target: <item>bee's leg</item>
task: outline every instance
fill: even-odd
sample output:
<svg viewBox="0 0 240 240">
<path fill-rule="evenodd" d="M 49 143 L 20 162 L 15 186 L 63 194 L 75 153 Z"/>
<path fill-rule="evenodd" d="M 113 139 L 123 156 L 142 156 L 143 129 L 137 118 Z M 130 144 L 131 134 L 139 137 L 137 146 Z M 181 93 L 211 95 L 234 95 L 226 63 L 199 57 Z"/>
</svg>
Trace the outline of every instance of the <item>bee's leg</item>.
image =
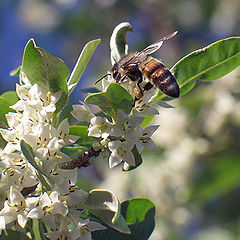
<svg viewBox="0 0 240 240">
<path fill-rule="evenodd" d="M 122 83 L 127 76 L 128 78 L 128 75 L 126 74 L 124 75 L 123 75 L 119 81 L 116 82 L 120 83 L 118 82 Z"/>
<path fill-rule="evenodd" d="M 143 90 L 146 91 L 150 90 L 153 86 L 149 81 L 144 87 Z"/>
<path fill-rule="evenodd" d="M 142 99 L 143 93 L 143 91 L 141 87 L 140 86 L 139 82 L 137 82 L 135 88 L 133 90 L 134 96 L 135 94 L 134 105 L 132 106 L 135 106 L 135 102 L 139 100 L 141 97 Z"/>
<path fill-rule="evenodd" d="M 134 103 L 133 102 L 133 107 L 135 107 L 135 105 L 136 101 L 140 100 L 135 96 Z"/>
</svg>

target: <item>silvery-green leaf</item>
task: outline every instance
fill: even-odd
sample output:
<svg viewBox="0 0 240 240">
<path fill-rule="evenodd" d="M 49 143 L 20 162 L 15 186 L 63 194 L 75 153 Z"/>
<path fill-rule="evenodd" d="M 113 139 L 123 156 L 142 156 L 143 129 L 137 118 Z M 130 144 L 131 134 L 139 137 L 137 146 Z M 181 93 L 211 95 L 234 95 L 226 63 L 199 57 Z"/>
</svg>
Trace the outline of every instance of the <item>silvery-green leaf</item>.
<svg viewBox="0 0 240 240">
<path fill-rule="evenodd" d="M 68 89 L 70 94 L 72 92 L 77 85 L 87 65 L 91 58 L 91 57 L 101 40 L 100 39 L 96 39 L 89 42 L 85 45 L 81 53 L 73 70 L 69 78 L 68 83 L 69 88 Z"/>
<path fill-rule="evenodd" d="M 108 87 L 106 90 L 106 92 L 102 92 L 89 95 L 85 100 L 86 103 L 93 104 L 97 105 L 103 112 L 112 117 L 116 120 L 117 116 L 117 110 L 119 109 L 128 114 L 130 113 L 133 106 L 133 99 L 131 95 L 127 90 L 117 83 L 112 82 Z"/>
<path fill-rule="evenodd" d="M 106 224 L 116 230 L 122 233 L 126 234 L 130 234 L 130 231 L 123 216 L 120 214 L 121 209 L 119 201 L 115 195 L 111 192 L 107 190 L 97 189 L 95 189 L 91 191 L 90 190 L 87 200 L 84 204 L 83 207 L 89 210 L 89 212 L 98 218 Z"/>
<path fill-rule="evenodd" d="M 63 90 L 68 95 L 67 83 L 67 79 L 69 76 L 69 72 L 68 68 L 63 61 L 45 50 L 37 46 L 34 39 L 30 39 L 27 44 L 24 51 L 23 61 L 22 68 L 23 71 L 27 76 L 32 85 L 33 84 L 36 83 L 45 88 L 50 92 L 55 93 L 59 91 L 59 90 Z"/>
<path fill-rule="evenodd" d="M 120 58 L 128 53 L 128 46 L 126 42 L 126 36 L 127 32 L 133 32 L 133 29 L 130 23 L 126 22 L 123 22 L 121 23 L 115 27 L 111 36 L 110 41 L 111 59 L 112 65 L 116 62 L 120 60 Z"/>
<path fill-rule="evenodd" d="M 90 211 L 95 210 L 108 210 L 114 213 L 114 215 L 112 220 L 113 224 L 119 216 L 120 212 L 120 204 L 116 196 L 111 192 L 107 190 L 99 189 L 94 189 L 90 191 L 89 194 L 88 198 L 85 204 L 86 204 L 86 208 L 90 210 Z"/>
</svg>

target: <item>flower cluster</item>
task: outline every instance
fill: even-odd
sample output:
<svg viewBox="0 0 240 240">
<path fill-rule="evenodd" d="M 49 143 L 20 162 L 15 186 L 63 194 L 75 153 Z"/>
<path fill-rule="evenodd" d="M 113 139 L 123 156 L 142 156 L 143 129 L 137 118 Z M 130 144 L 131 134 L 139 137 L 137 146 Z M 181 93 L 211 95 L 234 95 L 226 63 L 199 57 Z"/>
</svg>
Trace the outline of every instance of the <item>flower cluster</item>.
<svg viewBox="0 0 240 240">
<path fill-rule="evenodd" d="M 72 115 L 81 122 L 89 122 L 88 135 L 93 137 L 100 138 L 99 144 L 94 145 L 95 149 L 99 149 L 110 151 L 109 162 L 110 169 L 123 162 L 129 166 L 134 167 L 136 166 L 135 157 L 133 153 L 133 148 L 136 147 L 138 153 L 141 154 L 145 148 L 152 151 L 158 151 L 158 149 L 151 138 L 152 134 L 158 129 L 158 125 L 151 125 L 143 129 L 140 125 L 143 121 L 145 116 L 152 116 L 158 114 L 158 112 L 152 105 L 148 104 L 149 100 L 155 93 L 155 91 L 150 91 L 145 93 L 143 97 L 137 101 L 135 103 L 129 115 L 118 108 L 116 120 L 112 117 L 110 121 L 107 117 L 98 116 L 94 115 L 86 104 L 82 102 L 82 105 L 73 105 Z M 103 90 L 106 90 L 109 84 L 113 81 L 111 76 L 103 80 Z M 123 85 L 132 93 L 127 84 Z M 130 84 L 137 84 L 135 82 L 128 80 Z M 106 151 L 102 151 L 103 155 Z"/>
<path fill-rule="evenodd" d="M 58 79 L 62 84 L 66 77 L 57 75 L 55 79 L 40 79 L 37 83 L 35 78 L 23 72 L 32 68 L 24 63 L 33 61 L 29 56 L 29 51 L 37 51 L 34 41 L 30 40 L 25 48 L 23 65 L 20 71 L 20 83 L 15 87 L 19 100 L 11 107 L 12 111 L 4 115 L 9 127 L 0 129 L 0 133 L 5 141 L 4 147 L 0 152 L 1 167 L 0 204 L 0 233 L 11 228 L 17 231 L 26 231 L 33 238 L 35 233 L 32 229 L 32 222 L 38 222 L 40 233 L 51 239 L 78 239 L 91 240 L 91 232 L 106 229 L 102 224 L 107 225 L 125 234 L 131 234 L 130 230 L 123 217 L 119 218 L 121 214 L 120 202 L 114 194 L 107 190 L 92 190 L 88 193 L 76 185 L 78 174 L 78 168 L 90 166 L 92 156 L 107 159 L 111 169 L 123 162 L 123 170 L 129 170 L 137 167 L 142 163 L 141 155 L 144 149 L 159 151 L 152 139 L 153 133 L 158 129 L 159 125 L 150 125 L 144 128 L 144 120 L 146 116 L 153 116 L 159 114 L 150 100 L 156 93 L 156 89 L 152 88 L 144 91 L 143 97 L 133 102 L 135 89 L 140 87 L 144 89 L 149 80 L 144 78 L 140 84 L 125 78 L 120 87 L 109 74 L 107 79 L 103 79 L 103 91 L 97 95 L 90 95 L 87 99 L 97 99 L 98 103 L 85 101 L 99 106 L 102 111 L 94 114 L 84 102 L 79 105 L 73 105 L 72 115 L 78 120 L 87 124 L 72 127 L 71 132 L 77 135 L 70 135 L 70 126 L 67 118 L 58 123 L 58 117 L 67 99 L 67 88 L 69 95 L 77 83 L 75 69 L 64 86 L 59 87 L 57 92 L 48 85 L 50 81 Z M 63 68 L 66 76 L 68 75 L 68 68 L 56 58 L 54 68 L 58 69 Z M 45 64 L 46 58 L 41 59 L 43 66 L 42 72 L 47 72 L 52 70 L 51 62 Z M 108 104 L 104 106 L 105 100 Z M 113 95 L 116 89 L 117 94 Z"/>
<path fill-rule="evenodd" d="M 1 185 L 0 189 L 1 195 L 0 202 L 1 206 L 0 217 L 0 231 L 11 228 L 26 230 L 29 219 L 41 219 L 53 232 L 45 234 L 52 239 L 75 239 L 82 237 L 81 239 L 91 239 L 91 231 L 105 229 L 105 227 L 98 223 L 85 218 L 79 217 L 79 210 L 74 214 L 74 206 L 79 206 L 86 201 L 89 194 L 76 186 L 78 169 L 68 170 L 60 168 L 62 164 L 71 161 L 71 158 L 62 152 L 61 148 L 66 145 L 74 143 L 79 137 L 69 135 L 69 128 L 68 119 L 63 120 L 58 127 L 54 127 L 54 113 L 56 110 L 56 104 L 61 96 L 61 92 L 53 93 L 48 92 L 37 84 L 32 85 L 27 78 L 25 74 L 21 71 L 20 78 L 20 84 L 17 84 L 16 89 L 19 100 L 16 104 L 10 107 L 15 111 L 6 114 L 6 118 L 8 123 L 9 129 L 0 129 L 1 134 L 6 141 L 6 145 L 0 153 L 1 165 Z M 23 141 L 31 146 L 34 157 L 32 162 L 26 158 L 21 148 L 21 143 Z M 71 223 L 71 231 L 69 226 Z"/>
</svg>

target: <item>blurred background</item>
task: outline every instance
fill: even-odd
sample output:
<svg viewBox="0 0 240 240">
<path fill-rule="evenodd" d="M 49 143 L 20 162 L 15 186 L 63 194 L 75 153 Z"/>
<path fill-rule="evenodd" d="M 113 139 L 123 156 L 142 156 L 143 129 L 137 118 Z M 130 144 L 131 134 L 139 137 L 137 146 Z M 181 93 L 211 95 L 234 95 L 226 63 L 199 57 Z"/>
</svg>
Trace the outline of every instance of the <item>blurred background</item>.
<svg viewBox="0 0 240 240">
<path fill-rule="evenodd" d="M 156 204 L 157 211 L 156 220 L 156 228 L 150 239 L 155 240 L 235 240 L 240 239 L 240 104 L 240 68 L 223 78 L 211 83 L 199 83 L 190 93 L 178 100 L 172 101 L 173 109 L 160 109 L 160 115 L 153 121 L 161 126 L 153 138 L 161 150 L 156 154 L 145 152 L 143 158 L 145 163 L 137 169 L 128 173 L 122 173 L 120 167 L 109 171 L 107 162 L 98 162 L 86 169 L 81 169 L 82 175 L 80 182 L 85 189 L 96 187 L 112 190 L 122 201 L 134 197 L 148 197 Z M 111 67 L 109 55 L 109 41 L 113 28 L 122 21 L 129 21 L 134 26 L 134 33 L 128 33 L 127 40 L 131 51 L 140 50 L 165 35 L 178 30 L 178 35 L 165 43 L 154 56 L 161 59 L 169 68 L 182 57 L 196 49 L 201 48 L 215 41 L 240 34 L 240 0 L 141 0 L 19 0 L 0 0 L 0 7 L 1 20 L 0 24 L 0 94 L 5 91 L 14 90 L 17 78 L 9 76 L 9 72 L 20 65 L 25 44 L 32 36 L 39 46 L 47 50 L 65 61 L 71 71 L 83 47 L 88 41 L 98 38 L 102 39 L 87 68 L 78 87 L 74 91 L 71 97 L 71 103 L 76 103 L 86 97 L 81 90 L 87 87 L 94 86 L 94 82 L 106 73 Z"/>
</svg>

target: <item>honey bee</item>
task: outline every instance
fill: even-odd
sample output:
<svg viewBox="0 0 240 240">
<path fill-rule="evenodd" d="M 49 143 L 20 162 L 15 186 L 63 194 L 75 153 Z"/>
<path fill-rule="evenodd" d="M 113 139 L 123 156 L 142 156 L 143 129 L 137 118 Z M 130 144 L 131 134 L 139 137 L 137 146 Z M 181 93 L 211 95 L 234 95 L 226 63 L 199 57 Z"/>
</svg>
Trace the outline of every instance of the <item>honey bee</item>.
<svg viewBox="0 0 240 240">
<path fill-rule="evenodd" d="M 124 81 L 130 80 L 136 82 L 136 84 L 133 90 L 133 94 L 135 95 L 135 101 L 140 99 L 144 95 L 144 91 L 148 91 L 150 89 L 154 86 L 156 87 L 164 93 L 169 96 L 177 98 L 179 97 L 180 91 L 178 84 L 175 78 L 166 66 L 159 60 L 155 58 L 149 56 L 158 50 L 162 46 L 163 42 L 171 38 L 177 34 L 177 31 L 160 39 L 139 52 L 128 54 L 122 57 L 119 62 L 115 63 L 111 69 L 111 73 L 112 77 L 116 82 L 121 84 Z M 139 85 L 143 82 L 143 77 L 148 80 L 148 81 L 143 88 Z"/>
</svg>

